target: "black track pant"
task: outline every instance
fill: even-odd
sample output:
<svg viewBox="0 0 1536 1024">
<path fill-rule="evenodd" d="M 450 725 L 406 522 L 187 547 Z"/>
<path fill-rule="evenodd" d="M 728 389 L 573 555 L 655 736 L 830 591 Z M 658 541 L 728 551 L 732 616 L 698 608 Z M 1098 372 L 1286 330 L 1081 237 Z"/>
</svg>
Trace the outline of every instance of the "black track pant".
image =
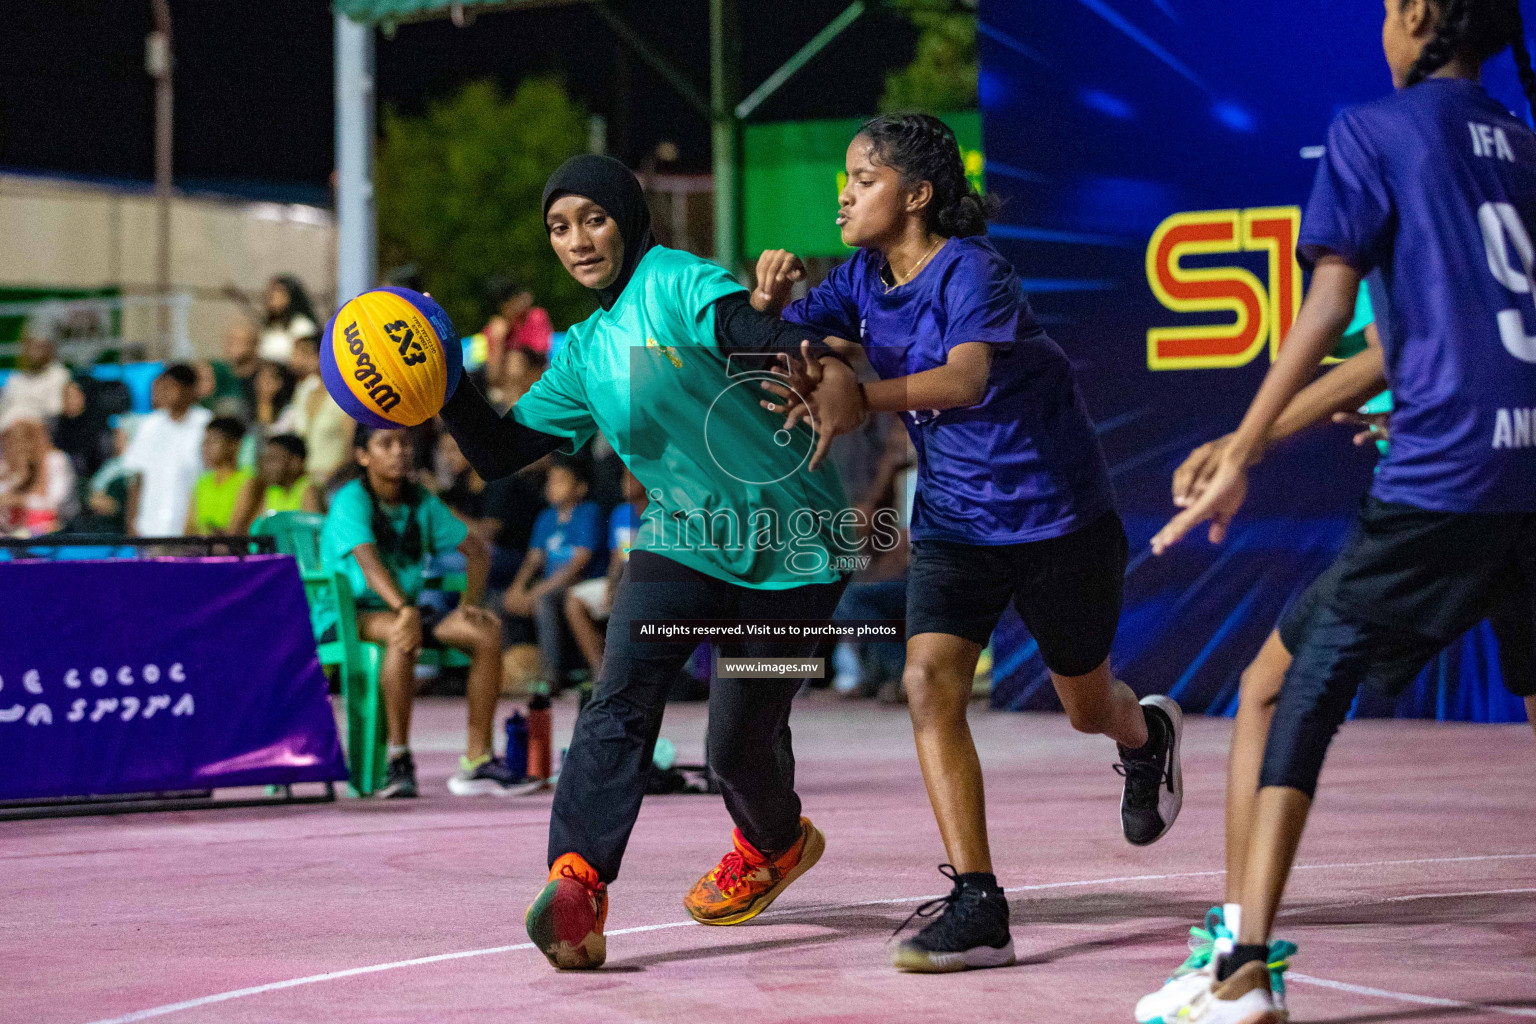
<svg viewBox="0 0 1536 1024">
<path fill-rule="evenodd" d="M 548 853 L 551 866 L 564 853 L 578 852 L 606 882 L 615 879 L 641 803 L 645 777 L 659 733 L 668 690 L 696 646 L 695 642 L 633 642 L 629 623 L 638 620 L 725 619 L 831 619 L 846 582 L 815 584 L 787 590 L 757 590 L 717 580 L 652 552 L 634 551 L 614 598 L 602 675 L 591 700 L 580 713 L 572 741 L 563 763 L 552 810 Z M 709 763 L 722 789 L 728 812 L 747 840 L 762 853 L 781 853 L 797 839 L 801 806 L 794 788 L 794 763 L 788 723 L 792 700 L 803 680 L 716 679 L 711 682 L 707 744 Z M 824 642 L 744 642 L 721 645 L 720 654 L 733 657 L 811 657 L 823 653 Z"/>
</svg>

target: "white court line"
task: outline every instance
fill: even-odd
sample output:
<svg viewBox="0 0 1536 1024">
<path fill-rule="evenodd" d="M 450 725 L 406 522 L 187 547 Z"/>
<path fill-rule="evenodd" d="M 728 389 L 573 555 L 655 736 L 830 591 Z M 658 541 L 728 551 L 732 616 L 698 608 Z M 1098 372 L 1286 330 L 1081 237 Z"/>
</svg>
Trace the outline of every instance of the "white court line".
<svg viewBox="0 0 1536 1024">
<path fill-rule="evenodd" d="M 335 971 L 223 992 L 132 1012 L 121 1016 L 94 1021 L 89 1024 L 127 1024 L 231 1000 L 307 985 L 419 965 L 534 949 L 532 942 L 454 952 Z M 1410 859 L 1296 866 L 1295 871 L 1323 870 L 1536 859 L 1536 853 Z M 1006 892 L 1024 892 L 1140 881 L 1155 881 L 1224 875 L 1222 870 L 1126 876 L 1010 887 Z M 1288 972 L 1287 976 L 1308 983 L 1364 994 L 1434 1005 L 1478 1008 L 1473 1004 L 1360 987 Z M 805 907 L 790 908 L 762 913 L 761 919 L 860 907 L 920 902 L 943 897 L 920 896 Z M 626 928 L 605 933 L 611 937 L 694 926 L 698 923 L 689 920 Z M 1536 1011 L 1529 1011 L 1487 1007 L 1493 1011 L 1515 1016 L 1536 1016 Z"/>
<path fill-rule="evenodd" d="M 1507 1016 L 1536 1018 L 1536 1010 L 1467 1002 L 1453 999 L 1410 994 L 1318 978 L 1290 971 L 1286 971 L 1286 980 L 1359 995 L 1369 996 L 1414 1004 L 1477 1011 Z"/>
</svg>

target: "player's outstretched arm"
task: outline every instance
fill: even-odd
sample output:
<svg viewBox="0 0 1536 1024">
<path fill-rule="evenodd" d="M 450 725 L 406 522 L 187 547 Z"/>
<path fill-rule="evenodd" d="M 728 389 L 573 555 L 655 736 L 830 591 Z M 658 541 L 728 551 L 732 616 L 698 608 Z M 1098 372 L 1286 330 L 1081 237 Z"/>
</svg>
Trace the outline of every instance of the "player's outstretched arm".
<svg viewBox="0 0 1536 1024">
<path fill-rule="evenodd" d="M 1349 414 L 1386 387 L 1383 357 L 1373 328 L 1367 328 L 1368 338 L 1373 339 L 1365 350 L 1339 364 L 1312 382 L 1292 399 L 1271 429 L 1267 443 L 1271 445 L 1331 417 L 1338 423 L 1340 415 Z M 1184 509 L 1198 498 L 1219 467 L 1222 454 L 1233 438 L 1235 432 L 1215 439 L 1196 448 L 1174 473 L 1172 490 L 1175 505 Z"/>
<path fill-rule="evenodd" d="M 1333 349 L 1352 318 L 1360 279 L 1359 272 L 1340 258 L 1330 255 L 1318 260 L 1309 291 L 1298 318 L 1240 426 L 1221 455 L 1219 466 L 1201 496 L 1153 537 L 1151 546 L 1155 554 L 1163 553 L 1201 523 L 1210 522 L 1209 540 L 1219 544 L 1225 537 L 1227 528 L 1246 498 L 1247 470 L 1262 457 L 1274 426 L 1289 403 L 1306 386 L 1322 359 Z"/>
<path fill-rule="evenodd" d="M 467 461 L 484 480 L 491 481 L 510 475 L 565 445 L 566 439 L 536 430 L 518 422 L 510 416 L 500 416 L 470 379 L 464 377 L 441 411 L 442 419 L 459 445 Z"/>
</svg>

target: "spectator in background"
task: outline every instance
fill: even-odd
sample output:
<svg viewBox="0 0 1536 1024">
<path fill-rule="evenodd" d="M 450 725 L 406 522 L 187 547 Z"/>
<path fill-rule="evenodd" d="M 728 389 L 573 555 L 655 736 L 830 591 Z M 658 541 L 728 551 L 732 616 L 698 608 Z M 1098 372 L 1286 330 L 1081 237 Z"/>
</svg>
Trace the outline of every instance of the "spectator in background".
<svg viewBox="0 0 1536 1024">
<path fill-rule="evenodd" d="M 305 471 L 308 452 L 303 439 L 293 434 L 280 434 L 267 438 L 255 472 L 245 484 L 237 500 L 230 532 L 247 533 L 254 522 L 269 513 L 299 511 L 319 513 L 324 511 L 321 495 Z"/>
<path fill-rule="evenodd" d="M 504 385 L 503 377 L 509 374 L 514 378 L 526 373 L 529 355 L 535 356 L 540 366 L 547 362 L 553 330 L 547 311 L 535 305 L 532 293 L 508 279 L 503 278 L 490 282 L 490 297 L 497 311 L 482 330 L 487 342 L 487 380 L 494 388 Z M 520 354 L 511 359 L 506 358 L 515 353 Z"/>
<path fill-rule="evenodd" d="M 509 350 L 502 356 L 500 374 L 492 374 L 490 362 L 485 368 L 485 379 L 489 400 L 500 410 L 508 409 L 529 390 L 542 375 L 547 364 L 543 356 L 523 350 Z"/>
<path fill-rule="evenodd" d="M 122 535 L 127 532 L 126 513 L 129 484 L 133 474 L 124 466 L 123 457 L 142 418 L 132 413 L 115 416 L 112 431 L 113 454 L 92 477 L 87 488 L 86 507 L 71 528 L 75 532 L 82 533 Z"/>
<path fill-rule="evenodd" d="M 28 333 L 23 340 L 21 358 L 17 369 L 11 373 L 0 392 L 0 420 L 10 421 L 25 418 L 50 423 L 63 412 L 65 389 L 71 380 L 70 371 L 56 359 L 56 349 L 53 340 L 38 333 Z"/>
<path fill-rule="evenodd" d="M 386 647 L 380 678 L 384 694 L 389 746 L 388 776 L 379 797 L 416 797 L 415 765 L 409 748 L 416 654 L 424 642 L 445 644 L 469 653 L 467 748 L 447 786 L 454 795 L 505 793 L 518 781 L 500 759 L 493 759 L 492 724 L 501 684 L 501 634 L 496 616 L 478 606 L 484 590 L 489 552 L 435 495 L 409 480 L 413 457 L 407 431 L 359 429 L 354 444 L 361 475 L 338 490 L 321 535 L 322 556 L 327 566 L 345 573 L 357 597 L 360 636 Z M 467 559 L 467 587 L 461 605 L 440 619 L 418 607 L 424 568 L 434 554 L 459 549 Z"/>
<path fill-rule="evenodd" d="M 622 483 L 623 503 L 615 506 L 608 520 L 609 567 L 605 576 L 577 583 L 567 590 L 565 600 L 566 619 L 595 680 L 601 677 L 604 637 L 597 624 L 608 619 L 613 594 L 629 558 L 630 551 L 641 524 L 647 500 L 644 488 L 626 468 Z"/>
<path fill-rule="evenodd" d="M 218 415 L 228 415 L 249 420 L 255 405 L 255 378 L 260 362 L 257 352 L 259 337 L 255 326 L 246 316 L 239 316 L 229 324 L 223 336 L 223 360 L 210 360 L 200 372 L 199 402 Z"/>
<path fill-rule="evenodd" d="M 238 500 L 253 475 L 251 471 L 238 467 L 238 455 L 247 430 L 240 420 L 230 417 L 215 417 L 206 427 L 201 445 L 202 461 L 207 468 L 197 478 L 187 516 L 186 531 L 188 535 L 222 535 L 238 532 L 232 528 Z"/>
<path fill-rule="evenodd" d="M 196 375 L 192 367 L 181 362 L 169 365 L 153 383 L 152 400 L 155 410 L 141 421 L 123 457 L 123 464 L 134 476 L 127 490 L 127 525 L 131 536 L 178 536 L 185 526 L 191 496 L 202 467 L 201 448 L 203 433 L 213 416 L 208 410 L 194 406 Z"/>
<path fill-rule="evenodd" d="M 297 386 L 292 373 L 285 365 L 267 360 L 260 360 L 253 382 L 255 397 L 249 432 L 242 447 L 239 462 L 244 467 L 254 469 L 267 437 L 293 432 L 294 414 L 291 410 L 292 398 Z"/>
<path fill-rule="evenodd" d="M 317 336 L 307 336 L 296 339 L 290 366 L 298 380 L 290 405 L 292 431 L 305 441 L 308 454 L 305 469 L 308 476 L 322 490 L 335 474 L 351 462 L 352 443 L 356 422 L 343 411 L 325 389 L 320 375 L 319 340 Z"/>
<path fill-rule="evenodd" d="M 595 504 L 583 500 L 589 488 L 583 464 L 571 458 L 557 458 L 546 476 L 545 495 L 549 505 L 539 515 L 534 526 L 530 546 L 514 580 L 503 596 L 503 607 L 509 614 L 534 620 L 542 665 L 552 689 L 557 688 L 561 680 L 564 609 L 567 588 L 584 578 L 600 545 L 600 512 Z"/>
<path fill-rule="evenodd" d="M 300 337 L 318 335 L 319 329 L 310 300 L 300 281 L 292 275 L 279 275 L 270 281 L 266 290 L 264 320 L 257 354 L 263 359 L 286 364 L 291 359 L 295 340 Z"/>
<path fill-rule="evenodd" d="M 484 497 L 487 485 L 470 466 L 452 435 L 443 432 L 437 443 L 437 455 L 434 471 L 438 494 L 451 510 L 488 541 L 497 524 L 485 518 Z"/>
<path fill-rule="evenodd" d="M 511 476 L 488 482 L 481 498 L 481 509 L 485 523 L 492 524 L 492 561 L 489 588 L 495 598 L 494 607 L 502 608 L 503 593 L 515 579 L 531 543 L 533 524 L 544 506 L 543 493 L 544 475 L 554 456 L 547 457 Z M 527 619 L 513 618 L 505 622 L 509 640 L 516 643 L 533 642 Z"/>
<path fill-rule="evenodd" d="M 0 420 L 0 461 L 0 526 L 7 534 L 33 537 L 56 532 L 77 513 L 76 479 L 68 457 L 54 447 L 41 419 L 15 414 Z"/>
<path fill-rule="evenodd" d="M 86 387 L 92 382 L 72 379 L 65 387 L 61 415 L 54 421 L 52 433 L 54 444 L 69 458 L 77 480 L 89 479 L 111 454 L 111 430 L 99 402 L 92 403 Z"/>
</svg>

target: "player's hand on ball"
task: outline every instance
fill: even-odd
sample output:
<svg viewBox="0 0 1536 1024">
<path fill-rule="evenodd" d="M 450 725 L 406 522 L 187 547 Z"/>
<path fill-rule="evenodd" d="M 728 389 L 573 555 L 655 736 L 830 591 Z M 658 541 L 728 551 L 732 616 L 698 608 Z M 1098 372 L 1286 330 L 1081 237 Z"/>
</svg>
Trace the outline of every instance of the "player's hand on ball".
<svg viewBox="0 0 1536 1024">
<path fill-rule="evenodd" d="M 785 250 L 765 250 L 759 258 L 756 269 L 757 285 L 751 296 L 751 303 L 757 310 L 777 316 L 787 303 L 794 284 L 805 278 L 806 267 L 799 257 Z"/>
<path fill-rule="evenodd" d="M 1176 470 L 1173 478 L 1172 491 L 1174 503 L 1178 508 L 1187 508 L 1199 497 L 1219 467 L 1222 455 L 1232 436 L 1228 434 L 1203 444 L 1195 449 Z"/>
<path fill-rule="evenodd" d="M 1203 491 L 1190 506 L 1170 520 L 1152 539 L 1151 546 L 1154 554 L 1161 554 L 1184 538 L 1194 527 L 1208 520 L 1211 524 L 1208 535 L 1211 543 L 1218 544 L 1224 540 L 1230 523 L 1245 500 L 1247 483 L 1247 468 L 1240 463 L 1224 457 Z"/>
</svg>

